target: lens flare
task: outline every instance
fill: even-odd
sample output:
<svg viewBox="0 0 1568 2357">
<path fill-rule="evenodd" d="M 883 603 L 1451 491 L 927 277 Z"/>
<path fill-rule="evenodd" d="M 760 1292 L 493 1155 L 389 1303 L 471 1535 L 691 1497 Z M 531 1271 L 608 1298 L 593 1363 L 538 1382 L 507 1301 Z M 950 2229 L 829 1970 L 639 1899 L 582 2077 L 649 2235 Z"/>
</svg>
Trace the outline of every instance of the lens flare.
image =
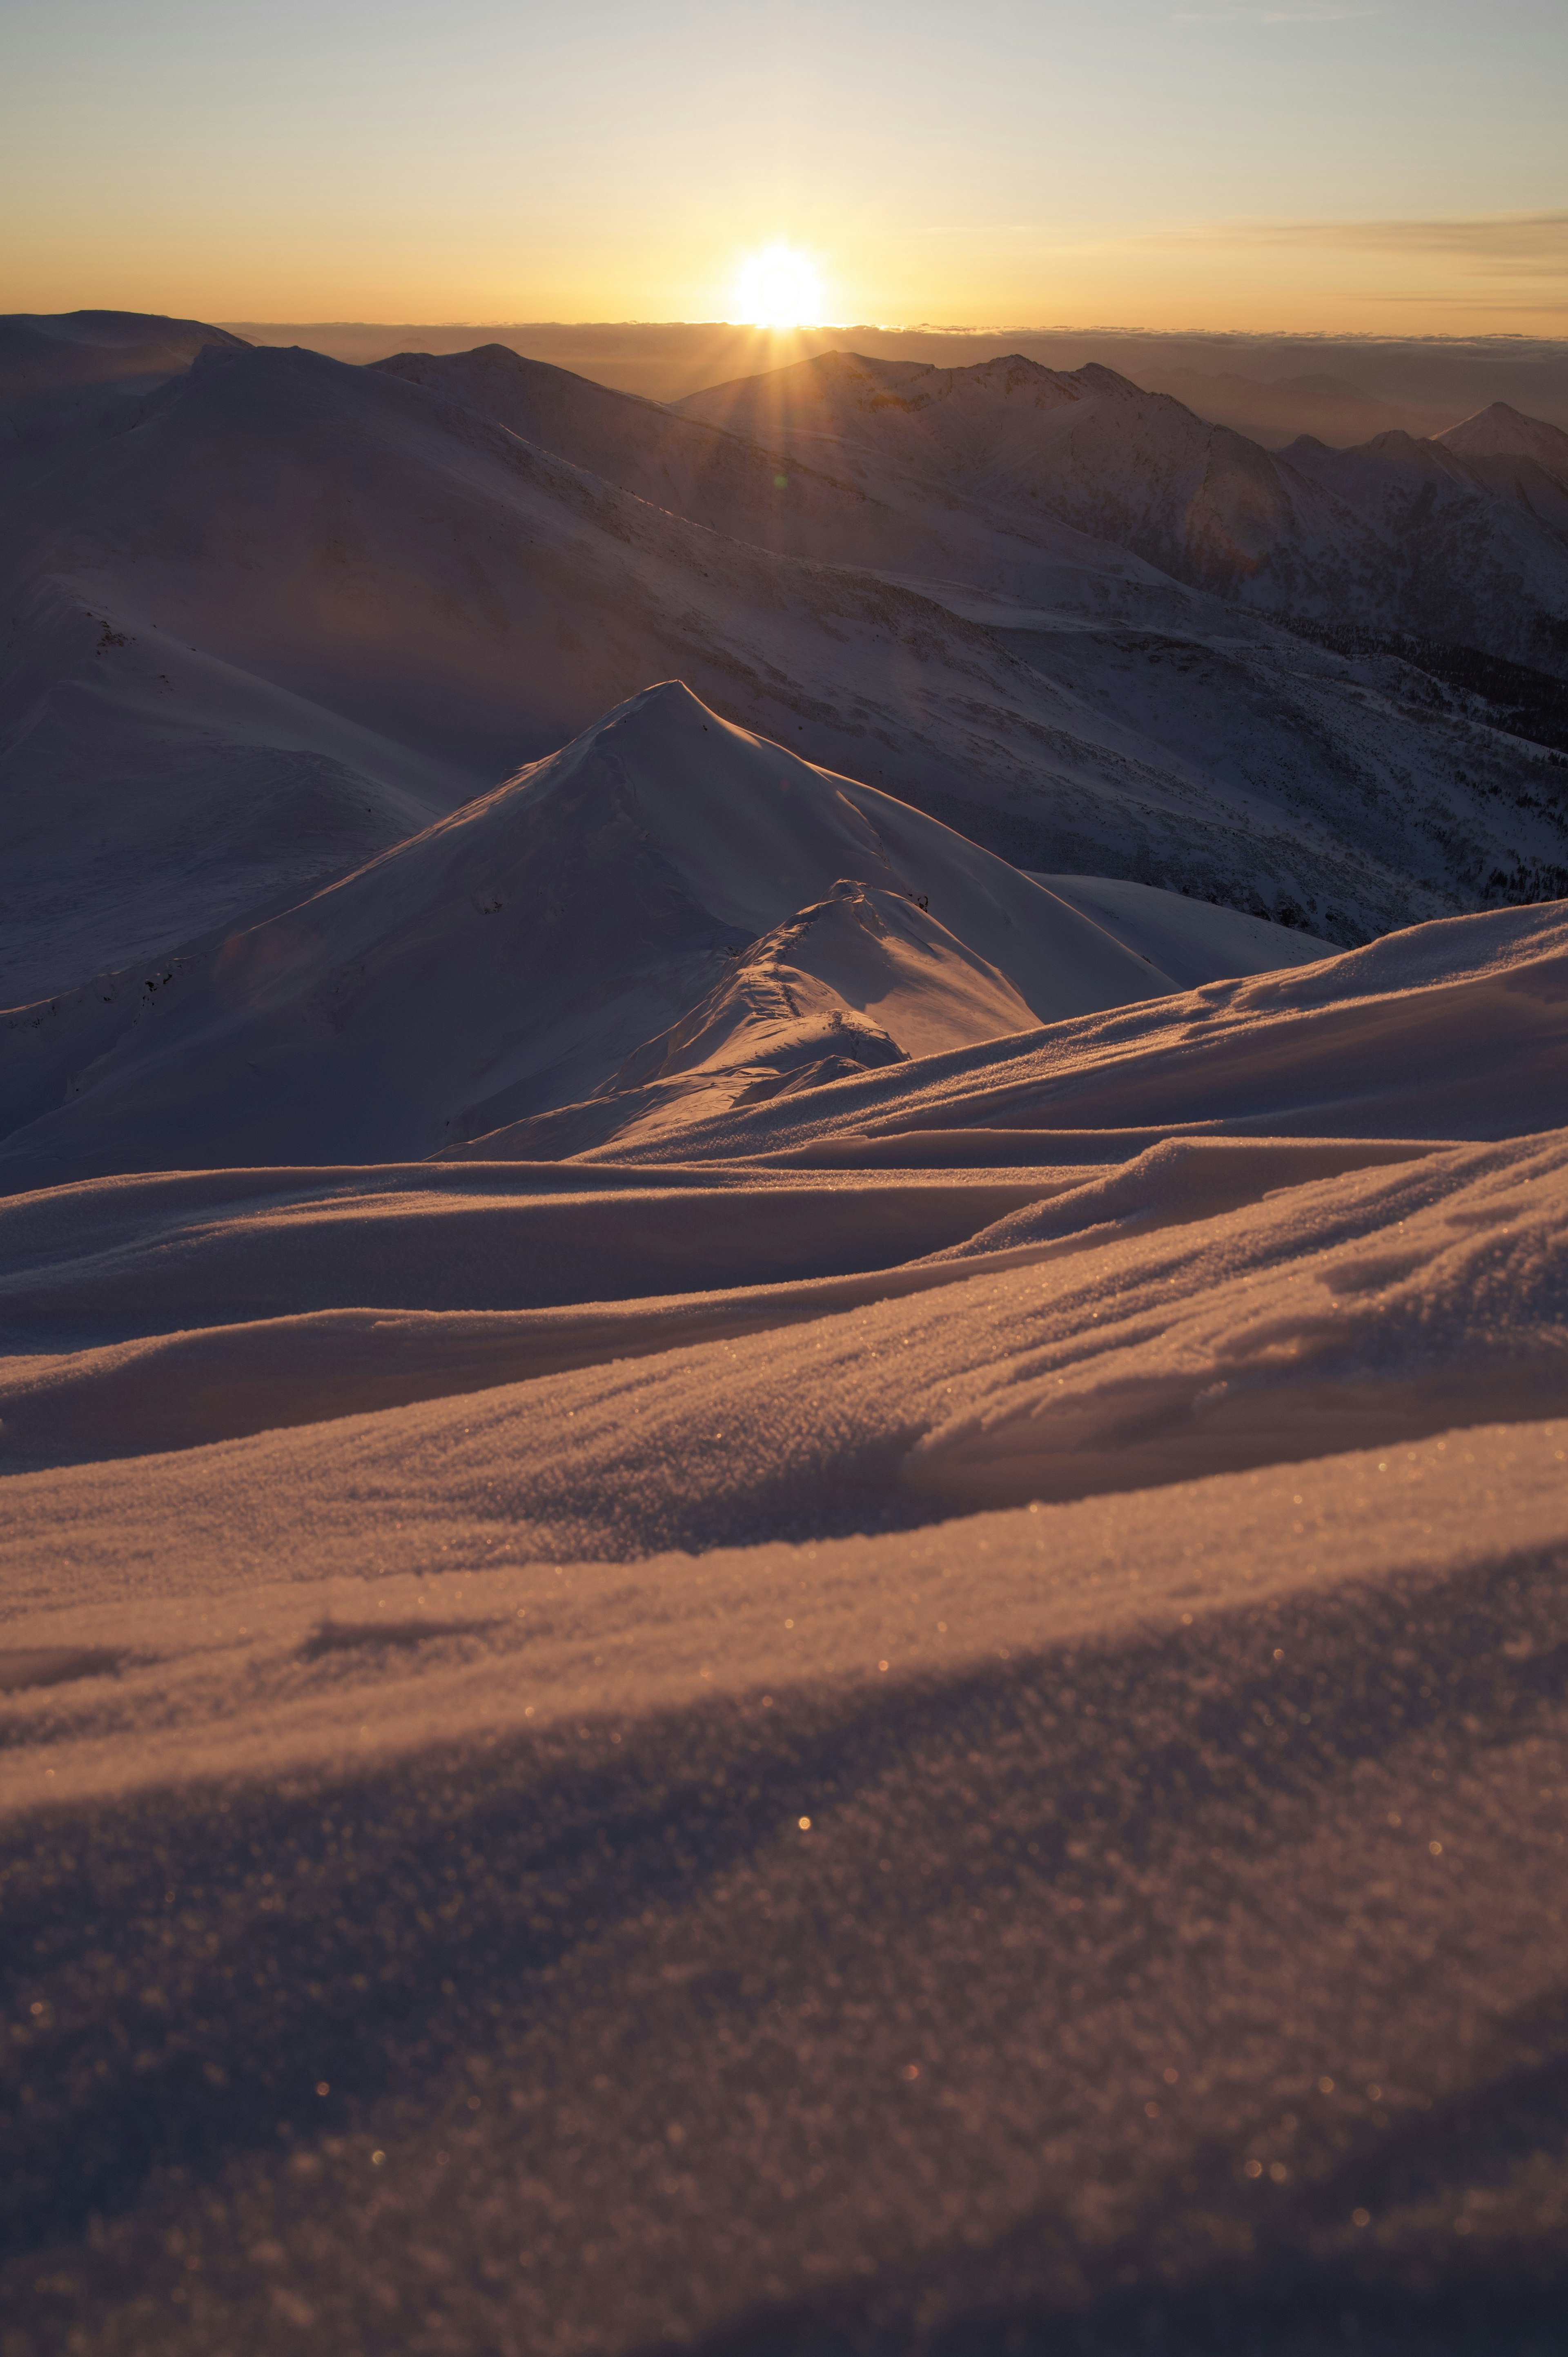
<svg viewBox="0 0 1568 2357">
<path fill-rule="evenodd" d="M 748 260 L 742 272 L 739 287 L 740 318 L 759 327 L 775 329 L 790 328 L 820 320 L 821 296 L 818 274 L 807 257 L 778 242 Z"/>
</svg>

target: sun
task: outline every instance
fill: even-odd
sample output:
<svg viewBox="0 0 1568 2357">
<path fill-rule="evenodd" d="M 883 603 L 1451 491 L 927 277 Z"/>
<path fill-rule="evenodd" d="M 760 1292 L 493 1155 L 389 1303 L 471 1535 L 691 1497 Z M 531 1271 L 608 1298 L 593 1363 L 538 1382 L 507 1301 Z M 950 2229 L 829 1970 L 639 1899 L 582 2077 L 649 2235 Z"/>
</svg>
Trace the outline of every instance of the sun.
<svg viewBox="0 0 1568 2357">
<path fill-rule="evenodd" d="M 745 265 L 739 282 L 740 318 L 764 328 L 785 329 L 819 321 L 821 313 L 820 284 L 816 271 L 807 257 L 779 242 L 751 257 Z"/>
</svg>

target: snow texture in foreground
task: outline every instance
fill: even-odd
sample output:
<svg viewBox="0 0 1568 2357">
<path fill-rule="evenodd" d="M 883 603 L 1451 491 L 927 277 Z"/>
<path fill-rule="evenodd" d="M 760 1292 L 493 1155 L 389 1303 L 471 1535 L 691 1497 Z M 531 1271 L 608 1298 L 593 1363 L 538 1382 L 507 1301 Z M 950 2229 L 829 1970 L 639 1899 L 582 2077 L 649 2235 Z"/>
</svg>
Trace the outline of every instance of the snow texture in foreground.
<svg viewBox="0 0 1568 2357">
<path fill-rule="evenodd" d="M 5 1582 L 0 1609 L 5 2354 L 394 2350 L 614 2357 L 960 2357 L 1031 2349 L 1556 2353 L 1568 2223 L 1563 1893 L 1568 1781 L 1568 934 L 1561 908 L 1425 925 L 1360 952 L 864 1063 L 844 1078 L 730 1052 L 786 1022 L 770 993 L 821 987 L 896 1046 L 897 1018 L 989 1020 L 1021 980 L 892 879 L 843 878 L 754 934 L 756 951 L 596 1100 L 621 1127 L 576 1161 L 527 1154 L 517 1125 L 453 1158 L 107 1172 L 0 1200 Z M 145 1139 L 201 1109 L 174 1053 L 141 1067 Z M 261 1022 L 263 971 L 237 1017 L 210 996 L 189 1039 Z M 1089 920 L 1018 881 L 1049 916 L 1042 959 Z M 406 905 L 413 941 L 432 911 L 423 838 Z"/>
<path fill-rule="evenodd" d="M 59 1530 L 47 1574 L 5 1628 L 10 2182 L 5 2288 L 14 2345 L 113 2352 L 418 2347 L 544 2352 L 1122 2349 L 1156 2330 L 1167 2346 L 1332 2349 L 1348 2328 L 1389 2349 L 1549 2348 L 1561 2313 L 1566 1424 L 1531 1422 L 899 1534 L 612 1564 L 489 1559 L 483 1482 L 423 1478 L 374 1514 L 374 1547 L 261 1566 L 232 1452 L 208 1451 L 203 1508 L 149 1465 L 138 1542 L 115 1558 Z M 486 1461 L 504 1480 L 515 1415 Z"/>
</svg>

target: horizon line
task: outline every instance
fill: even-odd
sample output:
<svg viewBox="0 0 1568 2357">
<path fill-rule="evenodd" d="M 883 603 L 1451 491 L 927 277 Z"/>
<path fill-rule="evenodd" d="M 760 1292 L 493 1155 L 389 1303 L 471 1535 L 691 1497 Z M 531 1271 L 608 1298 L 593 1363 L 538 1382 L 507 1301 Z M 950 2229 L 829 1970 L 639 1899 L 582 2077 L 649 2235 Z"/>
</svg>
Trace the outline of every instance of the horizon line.
<svg viewBox="0 0 1568 2357">
<path fill-rule="evenodd" d="M 1568 344 L 1568 336 L 1513 330 L 1452 331 L 1421 334 L 1333 328 L 1159 328 L 1117 325 L 1016 325 L 984 326 L 922 321 L 897 323 L 866 321 L 803 323 L 792 328 L 771 328 L 753 322 L 719 319 L 412 319 L 327 318 L 309 319 L 214 318 L 209 324 L 233 332 L 244 327 L 385 330 L 413 327 L 448 332 L 460 328 L 487 328 L 518 332 L 528 329 L 725 329 L 776 339 L 824 333 L 891 335 L 925 334 L 973 338 L 1068 336 L 1102 336 L 1168 341 L 1425 344 L 1429 345 L 1519 343 Z"/>
</svg>

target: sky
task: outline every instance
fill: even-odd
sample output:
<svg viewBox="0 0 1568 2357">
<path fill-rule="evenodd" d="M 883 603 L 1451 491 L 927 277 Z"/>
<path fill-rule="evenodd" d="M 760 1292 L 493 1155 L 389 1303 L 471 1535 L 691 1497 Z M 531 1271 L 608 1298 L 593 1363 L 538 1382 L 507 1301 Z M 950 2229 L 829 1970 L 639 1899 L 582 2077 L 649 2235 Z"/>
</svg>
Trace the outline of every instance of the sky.
<svg viewBox="0 0 1568 2357">
<path fill-rule="evenodd" d="M 0 309 L 136 308 L 211 319 L 488 321 L 735 318 L 746 261 L 779 242 L 811 260 L 827 321 L 1388 334 L 1568 333 L 1568 6 L 1556 0 L 1392 0 L 1363 6 L 1313 0 L 1175 6 L 1137 0 L 0 0 Z"/>
</svg>

